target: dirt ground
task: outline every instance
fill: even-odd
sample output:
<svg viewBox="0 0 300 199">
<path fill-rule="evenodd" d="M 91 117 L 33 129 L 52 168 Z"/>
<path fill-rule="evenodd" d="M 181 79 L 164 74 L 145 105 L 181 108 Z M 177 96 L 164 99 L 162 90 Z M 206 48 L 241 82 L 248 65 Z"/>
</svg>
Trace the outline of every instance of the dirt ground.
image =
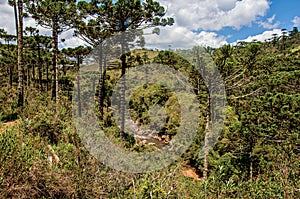
<svg viewBox="0 0 300 199">
<path fill-rule="evenodd" d="M 197 173 L 196 172 L 195 168 L 191 167 L 185 167 L 181 170 L 181 174 L 186 177 L 190 177 L 194 179 L 199 180 L 201 179 Z"/>
</svg>

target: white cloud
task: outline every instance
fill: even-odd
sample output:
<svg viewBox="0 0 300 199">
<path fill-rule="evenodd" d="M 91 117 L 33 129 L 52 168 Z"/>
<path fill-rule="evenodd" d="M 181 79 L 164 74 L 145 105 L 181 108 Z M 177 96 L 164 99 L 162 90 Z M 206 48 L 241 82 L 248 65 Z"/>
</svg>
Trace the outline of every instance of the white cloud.
<svg viewBox="0 0 300 199">
<path fill-rule="evenodd" d="M 15 24 L 13 12 L 13 8 L 12 7 L 8 5 L 8 1 L 1 0 L 0 5 L 1 14 L 0 27 L 5 29 L 9 34 L 15 34 Z"/>
<path fill-rule="evenodd" d="M 219 47 L 227 43 L 227 37 L 221 35 L 217 35 L 214 31 L 218 31 L 225 27 L 232 27 L 235 29 L 239 29 L 243 26 L 249 26 L 260 17 L 264 16 L 269 8 L 270 4 L 268 0 L 204 0 L 158 0 L 161 4 L 166 6 L 167 10 L 167 16 L 175 17 L 175 25 L 170 27 L 162 28 L 161 35 L 159 36 L 147 36 L 146 40 L 149 46 L 164 48 L 166 49 L 170 44 L 174 48 L 180 48 L 178 47 L 186 48 L 195 45 L 199 45 L 215 47 Z M 273 23 L 273 19 L 269 19 L 269 23 Z M 195 32 L 190 30 L 200 30 Z"/>
<path fill-rule="evenodd" d="M 294 23 L 293 26 L 294 27 L 300 27 L 300 17 L 297 16 L 296 15 L 292 21 Z"/>
<path fill-rule="evenodd" d="M 16 28 L 14 14 L 13 7 L 8 4 L 8 1 L 2 0 L 0 0 L 0 8 L 1 14 L 0 27 L 2 27 L 10 34 L 16 34 Z M 24 21 L 24 30 L 26 26 L 27 27 L 31 26 L 32 27 L 36 27 L 36 23 L 34 19 L 30 18 L 25 18 Z M 46 28 L 39 27 L 40 33 L 44 35 L 50 35 L 51 33 L 52 32 L 48 29 L 44 29 Z"/>
<path fill-rule="evenodd" d="M 175 22 L 180 26 L 186 27 L 190 29 L 215 30 L 220 30 L 225 27 L 232 27 L 239 30 L 242 26 L 246 26 L 251 25 L 252 22 L 256 21 L 258 17 L 265 15 L 270 6 L 270 2 L 267 0 L 244 0 L 242 1 L 236 0 L 184 0 L 186 1 L 179 0 L 157 0 L 163 5 L 167 5 L 168 9 L 167 15 L 175 17 Z"/>
<path fill-rule="evenodd" d="M 62 48 L 66 48 L 64 47 L 68 48 L 68 47 L 72 48 L 82 45 L 82 46 L 86 46 L 88 44 L 86 43 L 82 40 L 77 37 L 75 37 L 73 36 L 74 30 L 68 30 L 70 31 L 63 32 L 60 36 L 61 39 L 65 39 L 65 42 L 61 42 L 60 47 Z"/>
<path fill-rule="evenodd" d="M 0 13 L 1 18 L 0 23 L 0 28 L 4 28 L 9 34 L 16 34 L 16 31 L 13 7 L 9 5 L 7 0 L 0 0 L 0 7 L 1 15 Z M 63 43 L 60 42 L 60 47 L 74 47 L 80 45 L 84 45 L 85 43 L 81 40 L 77 38 L 72 37 L 73 35 L 73 31 L 68 31 L 63 33 L 58 37 L 63 38 L 67 40 Z M 37 24 L 35 20 L 31 18 L 25 18 L 24 21 L 24 29 L 25 31 L 25 27 L 37 27 Z M 41 35 L 46 35 L 51 36 L 51 30 L 39 26 L 38 28 L 40 32 Z"/>
<path fill-rule="evenodd" d="M 214 32 L 209 32 L 203 31 L 199 34 L 197 35 L 198 41 L 198 45 L 204 46 L 208 46 L 216 48 L 222 46 L 226 44 L 228 44 L 226 40 L 226 37 L 224 36 L 219 35 Z"/>
<path fill-rule="evenodd" d="M 236 2 L 238 1 L 234 0 L 217 0 L 217 4 L 219 9 L 224 11 L 228 11 L 233 9 L 236 5 Z"/>
<path fill-rule="evenodd" d="M 258 24 L 264 28 L 267 29 L 274 29 L 279 27 L 280 23 L 281 22 L 277 21 L 274 23 L 273 22 L 275 19 L 276 15 L 275 14 L 271 17 L 266 19 L 268 20 L 264 22 L 262 21 L 258 21 L 257 24 Z"/>
<path fill-rule="evenodd" d="M 267 19 L 268 23 L 273 23 L 274 20 L 276 16 L 275 13 L 272 17 L 268 18 Z"/>
<path fill-rule="evenodd" d="M 184 0 L 156 0 L 167 7 L 167 16 L 171 16 L 175 18 L 175 26 L 161 28 L 161 35 L 155 38 L 155 36 L 147 36 L 147 42 L 157 46 L 157 48 L 168 48 L 169 43 L 174 48 L 184 47 L 185 48 L 194 45 L 200 45 L 218 47 L 227 43 L 226 41 L 227 37 L 219 35 L 214 32 L 220 30 L 225 27 L 231 27 L 238 30 L 243 26 L 249 26 L 263 16 L 264 16 L 269 8 L 270 4 L 269 0 Z M 0 0 L 1 19 L 0 23 L 0 27 L 5 27 L 10 34 L 15 34 L 15 27 L 12 7 L 8 5 L 7 1 Z M 60 44 L 60 47 L 73 47 L 79 45 L 84 45 L 84 42 L 79 39 L 72 37 L 72 32 L 65 32 L 59 37 L 67 40 L 65 42 Z M 263 27 L 275 28 L 277 24 L 272 24 L 274 19 L 271 17 L 265 22 L 260 22 Z M 25 25 L 36 27 L 36 22 L 32 19 L 25 19 Z M 41 29 L 41 34 L 51 35 L 51 30 Z M 294 18 L 295 22 L 299 19 L 298 18 Z M 196 32 L 190 30 L 200 30 Z"/>
<path fill-rule="evenodd" d="M 201 31 L 200 33 L 193 32 L 188 29 L 188 28 L 175 25 L 176 26 L 162 28 L 161 30 L 161 34 L 159 36 L 155 35 L 152 35 L 146 36 L 146 46 L 150 48 L 153 48 L 168 49 L 170 44 L 172 49 L 179 48 L 190 48 L 196 45 L 216 47 L 219 47 L 225 44 L 227 44 L 226 39 L 226 37 L 219 35 L 218 35 L 214 32 Z"/>
<path fill-rule="evenodd" d="M 251 42 L 255 40 L 260 41 L 262 42 L 268 40 L 266 39 L 271 39 L 273 36 L 273 34 L 277 34 L 279 37 L 282 33 L 281 29 L 274 29 L 270 31 L 266 31 L 260 34 L 254 36 L 250 36 L 244 40 L 238 40 L 241 41 Z M 239 41 L 235 42 L 233 43 L 235 44 Z"/>
</svg>

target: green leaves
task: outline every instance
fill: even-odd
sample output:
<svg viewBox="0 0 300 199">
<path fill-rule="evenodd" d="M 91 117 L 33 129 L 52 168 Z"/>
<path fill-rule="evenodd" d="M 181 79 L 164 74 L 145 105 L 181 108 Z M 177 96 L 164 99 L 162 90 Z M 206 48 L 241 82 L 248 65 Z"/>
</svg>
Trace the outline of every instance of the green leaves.
<svg viewBox="0 0 300 199">
<path fill-rule="evenodd" d="M 100 1 L 89 1 L 91 2 L 80 1 L 77 5 L 79 20 L 74 20 L 73 23 L 76 29 L 75 34 L 80 38 L 87 42 L 92 46 L 96 46 L 103 42 L 107 38 L 113 35 L 118 32 L 129 30 L 142 29 L 149 27 L 173 25 L 175 20 L 171 18 L 163 18 L 165 14 L 164 8 L 157 2 L 151 0 L 142 2 L 137 0 L 120 0 L 113 3 L 111 0 L 102 0 Z"/>
<path fill-rule="evenodd" d="M 71 27 L 72 25 L 73 18 L 76 18 L 76 1 L 67 0 L 65 1 L 55 0 L 57 1 L 39 0 L 25 0 L 26 8 L 25 6 L 26 11 L 30 13 L 32 17 L 36 20 L 38 24 L 46 28 L 52 29 L 53 27 L 53 21 L 55 20 L 58 22 L 60 30 L 59 32 L 61 32 L 65 29 Z"/>
</svg>

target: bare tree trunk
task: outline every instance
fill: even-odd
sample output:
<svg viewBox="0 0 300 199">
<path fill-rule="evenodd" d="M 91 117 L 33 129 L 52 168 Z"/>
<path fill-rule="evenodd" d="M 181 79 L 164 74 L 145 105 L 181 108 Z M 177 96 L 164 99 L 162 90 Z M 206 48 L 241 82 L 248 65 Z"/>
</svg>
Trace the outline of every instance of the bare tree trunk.
<svg viewBox="0 0 300 199">
<path fill-rule="evenodd" d="M 36 85 L 35 71 L 35 64 L 33 64 L 32 67 L 32 82 L 34 88 Z"/>
<path fill-rule="evenodd" d="M 18 15 L 17 4 L 16 0 L 14 0 L 13 4 L 14 12 L 15 22 L 16 30 L 16 34 L 18 37 L 18 30 L 19 26 L 18 23 L 19 25 L 18 20 Z M 14 66 L 12 65 L 10 65 L 10 72 L 9 70 L 10 74 L 10 78 L 9 82 L 10 80 L 9 84 L 12 89 L 13 79 L 13 74 Z"/>
<path fill-rule="evenodd" d="M 250 169 L 249 174 L 250 179 L 253 179 L 253 163 L 251 153 L 250 155 L 250 166 L 249 171 Z"/>
<path fill-rule="evenodd" d="M 56 19 L 53 19 L 53 28 L 52 32 L 53 40 L 52 46 L 53 52 L 52 63 L 53 61 L 53 68 L 52 85 L 52 100 L 54 100 L 57 105 L 58 103 L 58 59 L 57 61 L 58 57 L 58 23 Z"/>
<path fill-rule="evenodd" d="M 208 105 L 207 110 L 206 122 L 205 137 L 204 154 L 204 158 L 203 175 L 203 180 L 207 180 L 208 176 L 208 164 L 209 146 L 209 140 L 211 132 L 210 121 L 211 118 L 210 109 L 211 98 L 209 93 L 208 92 L 207 107 Z"/>
<path fill-rule="evenodd" d="M 49 64 L 47 61 L 46 66 L 46 89 L 48 93 L 49 90 Z"/>
<path fill-rule="evenodd" d="M 105 81 L 106 75 L 107 61 L 107 54 L 104 55 L 103 70 L 103 75 L 102 80 L 103 78 L 102 82 L 103 80 L 103 86 L 101 90 L 102 100 L 102 105 L 104 106 L 105 91 Z"/>
<path fill-rule="evenodd" d="M 81 101 L 81 97 L 80 82 L 80 74 L 78 74 L 77 79 L 78 94 L 78 114 L 80 118 L 82 115 L 82 110 Z"/>
<path fill-rule="evenodd" d="M 102 91 L 104 86 L 103 77 L 104 76 L 103 73 L 104 69 L 103 71 L 103 49 L 102 42 L 99 47 L 100 47 L 99 50 L 100 50 L 99 53 L 99 61 L 98 59 L 99 65 L 99 88 L 98 92 L 99 92 L 98 94 L 99 98 L 98 102 L 99 104 L 99 108 L 100 116 L 99 114 L 100 119 L 103 119 L 103 95 Z"/>
<path fill-rule="evenodd" d="M 26 83 L 27 91 L 29 89 L 30 85 L 30 71 L 29 66 L 27 66 L 26 71 Z"/>
<path fill-rule="evenodd" d="M 14 10 L 15 21 L 16 29 L 16 35 L 18 35 L 18 26 L 19 28 L 18 21 L 18 17 L 17 4 L 16 0 L 14 0 L 14 6 L 13 4 Z"/>
<path fill-rule="evenodd" d="M 41 93 L 43 91 L 42 82 L 42 62 L 41 58 L 40 45 L 40 39 L 39 35 L 37 35 L 38 49 L 38 71 L 39 85 L 39 89 Z"/>
<path fill-rule="evenodd" d="M 22 41 L 23 37 L 23 4 L 22 0 L 19 0 L 18 3 L 18 23 L 19 21 L 17 35 L 18 40 L 17 45 L 18 43 L 18 57 L 17 61 L 18 69 L 18 107 L 22 107 L 24 103 L 24 87 L 23 83 L 24 73 L 22 55 L 22 49 L 23 45 Z"/>
<path fill-rule="evenodd" d="M 9 69 L 9 89 L 12 89 L 13 83 L 13 66 L 14 65 L 10 64 Z"/>
<path fill-rule="evenodd" d="M 81 101 L 81 97 L 80 82 L 80 73 L 78 73 L 77 79 L 78 95 L 78 114 L 80 118 L 82 115 L 82 110 Z M 78 72 L 80 69 L 80 55 L 77 55 L 77 62 Z"/>
<path fill-rule="evenodd" d="M 9 64 L 9 89 L 11 90 L 12 89 L 13 79 L 13 64 Z M 10 52 L 10 48 L 9 41 L 8 42 L 8 52 Z"/>
<path fill-rule="evenodd" d="M 122 88 L 121 86 L 120 103 L 120 115 L 121 119 L 120 124 L 120 136 L 124 138 L 125 136 L 125 99 L 126 81 L 125 76 L 127 64 L 126 63 L 126 57 L 125 50 L 124 37 L 122 37 L 122 52 L 121 59 L 122 63 L 121 68 L 121 82 Z"/>
</svg>

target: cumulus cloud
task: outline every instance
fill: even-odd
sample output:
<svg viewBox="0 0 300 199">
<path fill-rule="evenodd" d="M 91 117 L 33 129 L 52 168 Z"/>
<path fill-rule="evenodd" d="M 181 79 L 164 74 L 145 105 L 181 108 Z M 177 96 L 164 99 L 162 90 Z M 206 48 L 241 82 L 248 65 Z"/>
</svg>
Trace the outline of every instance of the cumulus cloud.
<svg viewBox="0 0 300 199">
<path fill-rule="evenodd" d="M 11 34 L 15 34 L 15 26 L 13 14 L 13 9 L 12 7 L 8 5 L 8 1 L 0 0 L 0 5 L 1 15 L 0 26 L 1 28 L 5 28 L 6 31 Z"/>
<path fill-rule="evenodd" d="M 7 0 L 0 0 L 0 7 L 1 15 L 0 13 L 1 18 L 0 23 L 0 27 L 4 28 L 9 34 L 16 34 L 16 30 L 14 14 L 13 7 L 9 5 Z M 30 18 L 25 18 L 24 21 L 24 30 L 25 28 L 26 27 L 36 27 L 36 23 L 34 19 Z M 44 29 L 46 28 L 39 27 L 40 33 L 44 35 L 50 35 L 51 33 L 52 32 L 48 29 Z"/>
<path fill-rule="evenodd" d="M 215 32 L 225 27 L 231 27 L 238 30 L 243 26 L 250 26 L 260 18 L 264 16 L 269 8 L 270 4 L 269 0 L 184 0 L 156 0 L 167 8 L 167 16 L 175 17 L 175 26 L 167 27 L 162 28 L 161 35 L 157 36 L 152 35 L 146 37 L 146 40 L 149 45 L 157 45 L 158 48 L 166 48 L 170 45 L 175 48 L 186 48 L 192 45 L 199 45 L 217 47 L 221 46 L 227 43 L 226 40 L 228 38 Z M 12 7 L 8 5 L 7 1 L 0 0 L 1 19 L 0 23 L 0 27 L 4 27 L 11 34 L 15 34 L 15 27 Z M 67 40 L 59 46 L 64 47 L 73 47 L 79 45 L 84 45 L 85 43 L 76 38 L 72 37 L 72 32 L 66 32 L 59 37 Z M 264 27 L 275 28 L 278 24 L 277 23 L 273 24 L 275 16 L 269 19 L 265 22 L 260 22 L 260 25 Z M 31 26 L 36 27 L 36 22 L 32 19 L 25 19 L 25 26 Z M 51 30 L 45 29 L 39 27 L 41 34 L 51 35 Z M 297 22 L 298 18 L 293 20 Z"/>
<path fill-rule="evenodd" d="M 219 9 L 224 11 L 228 11 L 233 9 L 236 5 L 237 0 L 217 0 L 217 4 Z"/>
<path fill-rule="evenodd" d="M 0 7 L 1 15 L 0 13 L 1 18 L 0 23 L 0 28 L 4 28 L 9 34 L 16 34 L 16 31 L 13 7 L 9 5 L 7 0 L 0 0 Z M 82 40 L 73 37 L 73 31 L 68 31 L 59 36 L 61 37 L 59 38 L 64 38 L 66 41 L 63 43 L 60 42 L 60 47 L 75 47 L 79 45 L 85 45 L 85 44 Z M 37 24 L 35 20 L 31 18 L 25 18 L 24 21 L 24 29 L 27 27 L 37 27 Z M 38 26 L 41 35 L 46 35 L 51 36 L 51 30 Z"/>
<path fill-rule="evenodd" d="M 300 17 L 296 16 L 295 16 L 293 20 L 292 20 L 294 28 L 295 27 L 300 27 Z"/>
<path fill-rule="evenodd" d="M 267 0 L 242 0 L 244 1 L 236 0 L 184 0 L 186 1 L 178 0 L 157 0 L 163 5 L 167 5 L 168 11 L 168 15 L 174 17 L 179 26 L 187 27 L 187 28 L 195 30 L 199 29 L 213 31 L 220 30 L 225 27 L 232 27 L 239 30 L 242 26 L 246 26 L 250 25 L 260 17 L 265 15 L 270 6 L 270 2 Z"/>
<path fill-rule="evenodd" d="M 163 28 L 161 30 L 161 34 L 159 35 L 150 35 L 146 36 L 146 46 L 150 48 L 154 48 L 167 49 L 171 46 L 172 49 L 181 48 L 190 48 L 194 46 L 199 45 L 204 46 L 219 47 L 225 44 L 227 44 L 226 37 L 221 35 L 219 35 L 214 32 L 203 31 L 199 32 L 200 33 L 190 31 L 188 28 L 174 25 L 176 26 Z"/>
<path fill-rule="evenodd" d="M 253 36 L 250 36 L 244 40 L 238 40 L 241 41 L 251 42 L 255 40 L 260 41 L 262 42 L 272 38 L 274 34 L 281 35 L 282 33 L 281 29 L 274 29 L 272 30 L 263 32 L 263 33 Z M 235 45 L 238 41 L 234 43 Z"/>
<path fill-rule="evenodd" d="M 249 26 L 260 17 L 264 16 L 269 8 L 270 4 L 268 0 L 221 0 L 158 0 L 161 4 L 166 6 L 167 10 L 167 16 L 174 17 L 175 19 L 175 25 L 171 27 L 163 28 L 160 36 L 148 36 L 146 40 L 150 46 L 158 46 L 162 48 L 167 48 L 170 44 L 175 48 L 186 48 L 194 45 L 198 45 L 215 47 L 219 47 L 227 43 L 225 36 L 219 35 L 214 32 L 220 30 L 225 27 L 231 27 L 238 30 L 243 26 Z M 278 24 L 272 24 L 274 19 L 271 18 L 267 20 L 266 24 L 261 24 L 265 26 L 269 25 L 269 28 L 275 28 Z"/>
</svg>

